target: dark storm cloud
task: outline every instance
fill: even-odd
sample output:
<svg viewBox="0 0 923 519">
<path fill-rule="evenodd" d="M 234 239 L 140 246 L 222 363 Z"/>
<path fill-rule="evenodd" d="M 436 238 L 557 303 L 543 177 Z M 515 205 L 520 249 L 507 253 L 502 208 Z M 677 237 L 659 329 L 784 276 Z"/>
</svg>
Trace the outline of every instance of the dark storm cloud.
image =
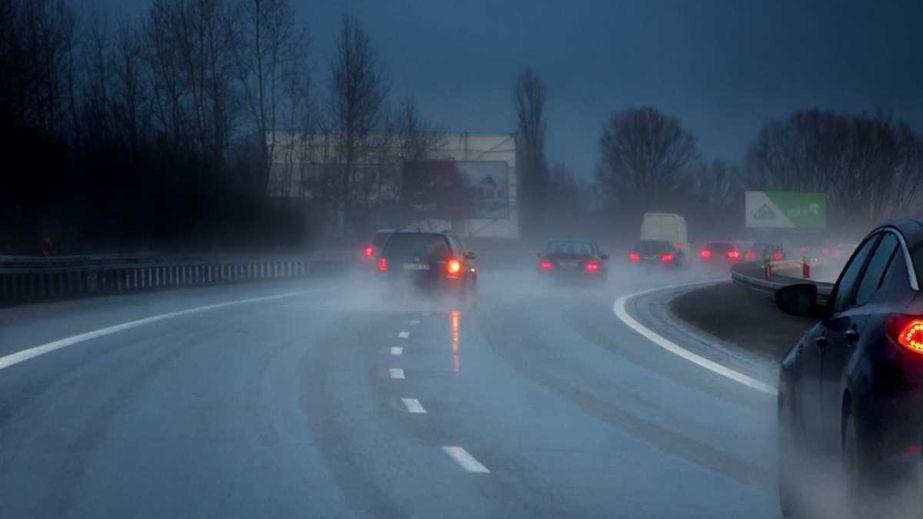
<svg viewBox="0 0 923 519">
<path fill-rule="evenodd" d="M 923 6 L 922 2 L 704 1 L 541 1 L 344 0 L 294 3 L 307 19 L 314 36 L 317 73 L 323 74 L 341 14 L 347 12 L 357 15 L 371 35 L 391 79 L 395 97 L 415 96 L 423 112 L 450 130 L 513 131 L 512 89 L 517 71 L 526 65 L 536 68 L 548 83 L 550 159 L 566 161 L 582 174 L 590 174 L 596 161 L 598 130 L 610 111 L 650 104 L 679 117 L 698 136 L 703 154 L 738 161 L 763 121 L 784 116 L 793 108 L 817 106 L 852 111 L 883 109 L 921 127 L 921 64 Z M 136 6 L 148 5 L 146 1 L 133 0 Z"/>
</svg>

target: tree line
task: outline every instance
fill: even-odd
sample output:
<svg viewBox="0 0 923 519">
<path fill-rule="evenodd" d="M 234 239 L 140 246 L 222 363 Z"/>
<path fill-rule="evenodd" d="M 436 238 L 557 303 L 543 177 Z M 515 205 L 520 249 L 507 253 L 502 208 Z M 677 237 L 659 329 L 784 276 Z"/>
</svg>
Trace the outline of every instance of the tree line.
<svg viewBox="0 0 923 519">
<path fill-rule="evenodd" d="M 311 67 L 311 34 L 288 0 L 156 0 L 139 16 L 112 22 L 106 14 L 84 10 L 78 14 L 66 0 L 0 0 L 0 142 L 5 143 L 0 165 L 0 253 L 35 253 L 43 237 L 53 242 L 57 253 L 175 248 L 200 250 L 301 245 L 318 227 L 366 221 L 386 178 L 394 175 L 394 162 L 424 156 L 435 144 L 436 132 L 420 118 L 411 99 L 391 105 L 388 84 L 370 41 L 355 18 L 344 15 L 328 70 L 318 75 Z M 304 168 L 311 135 L 338 135 L 329 151 L 336 166 L 315 175 L 298 175 L 296 192 L 311 195 L 312 204 L 301 203 L 290 196 L 268 197 L 271 175 L 284 177 Z M 362 164 L 389 164 L 372 170 Z"/>
<path fill-rule="evenodd" d="M 923 194 L 923 138 L 906 123 L 881 112 L 847 114 L 818 109 L 795 110 L 784 119 L 765 122 L 748 148 L 740 165 L 703 157 L 694 135 L 676 118 L 651 107 L 630 108 L 612 113 L 603 125 L 598 142 L 599 161 L 591 184 L 575 182 L 573 175 L 559 171 L 554 181 L 544 156 L 544 87 L 534 70 L 526 69 L 519 76 L 515 94 L 518 110 L 521 182 L 524 228 L 538 235 L 548 226 L 547 214 L 554 215 L 554 221 L 589 222 L 591 227 L 624 225 L 626 230 L 635 229 L 643 211 L 679 212 L 702 227 L 730 233 L 740 233 L 743 226 L 743 191 L 748 190 L 784 190 L 826 193 L 828 201 L 828 226 L 831 231 L 846 235 L 859 234 L 889 218 L 913 216 Z"/>
</svg>

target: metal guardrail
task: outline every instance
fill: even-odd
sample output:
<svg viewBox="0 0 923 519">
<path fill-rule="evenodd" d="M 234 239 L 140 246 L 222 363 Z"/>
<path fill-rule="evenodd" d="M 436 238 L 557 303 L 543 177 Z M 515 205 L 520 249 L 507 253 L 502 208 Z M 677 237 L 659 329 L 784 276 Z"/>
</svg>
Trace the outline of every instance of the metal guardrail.
<svg viewBox="0 0 923 519">
<path fill-rule="evenodd" d="M 118 255 L 43 257 L 0 256 L 0 305 L 8 305 L 28 302 L 185 287 L 204 286 L 266 280 L 310 277 L 341 270 L 350 265 L 351 254 L 344 251 L 295 256 L 194 256 Z"/>
<path fill-rule="evenodd" d="M 734 283 L 772 295 L 780 288 L 794 284 L 809 283 L 818 286 L 818 300 L 824 303 L 832 291 L 834 284 L 825 282 L 776 274 L 772 274 L 769 279 L 766 279 L 762 262 L 757 261 L 735 264 L 731 270 L 731 276 Z M 788 266 L 794 260 L 785 260 L 785 265 L 780 262 L 772 262 L 773 265 Z"/>
</svg>

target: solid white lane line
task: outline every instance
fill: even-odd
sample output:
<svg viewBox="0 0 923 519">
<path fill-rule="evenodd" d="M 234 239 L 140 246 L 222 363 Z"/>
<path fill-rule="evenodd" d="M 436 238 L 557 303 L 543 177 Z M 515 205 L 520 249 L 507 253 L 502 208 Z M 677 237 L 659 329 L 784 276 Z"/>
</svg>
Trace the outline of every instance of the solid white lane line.
<svg viewBox="0 0 923 519">
<path fill-rule="evenodd" d="M 86 341 L 161 321 L 182 316 L 238 305 L 269 301 L 298 296 L 317 291 L 319 289 L 311 289 L 253 298 L 231 301 L 191 308 L 183 310 L 156 315 L 107 327 L 64 338 L 54 341 L 25 349 L 15 353 L 0 357 L 0 370 L 4 369 L 51 352 Z"/>
<path fill-rule="evenodd" d="M 408 322 L 409 327 L 410 326 L 415 326 L 420 324 L 420 321 L 418 320 L 412 320 Z"/>
<path fill-rule="evenodd" d="M 408 412 L 414 414 L 426 414 L 426 411 L 418 400 L 414 398 L 403 398 L 401 399 Z"/>
<path fill-rule="evenodd" d="M 467 472 L 484 474 L 491 473 L 488 469 L 467 452 L 464 448 L 457 446 L 445 446 L 441 448 L 447 454 Z"/>
<path fill-rule="evenodd" d="M 391 347 L 390 350 L 390 354 L 393 355 L 402 355 L 403 351 L 403 347 Z"/>
<path fill-rule="evenodd" d="M 389 371 L 390 378 L 395 379 L 405 379 L 405 377 L 404 370 L 400 368 L 390 368 Z"/>
<path fill-rule="evenodd" d="M 635 331 L 660 347 L 701 367 L 751 388 L 772 395 L 776 395 L 778 391 L 775 387 L 741 373 L 690 351 L 665 338 L 639 322 L 629 315 L 626 310 L 626 304 L 629 299 L 655 291 L 714 282 L 702 282 L 676 285 L 651 289 L 619 297 L 613 304 L 613 312 L 618 318 Z"/>
<path fill-rule="evenodd" d="M 408 338 L 410 334 L 409 331 L 400 331 L 398 335 L 399 338 L 404 339 Z"/>
</svg>

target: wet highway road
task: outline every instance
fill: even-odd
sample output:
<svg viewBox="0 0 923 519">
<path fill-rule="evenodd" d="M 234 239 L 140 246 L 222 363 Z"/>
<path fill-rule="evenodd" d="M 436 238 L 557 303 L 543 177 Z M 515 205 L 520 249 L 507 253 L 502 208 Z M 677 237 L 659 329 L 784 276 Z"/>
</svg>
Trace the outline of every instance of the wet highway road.
<svg viewBox="0 0 923 519">
<path fill-rule="evenodd" d="M 655 345 L 613 315 L 615 297 L 677 280 L 650 280 L 616 272 L 603 290 L 539 286 L 531 271 L 483 274 L 476 306 L 456 308 L 442 301 L 387 303 L 361 277 L 211 288 L 38 305 L 0 310 L 0 517 L 329 517 L 333 516 L 422 517 L 604 516 L 639 517 L 776 517 L 774 397 L 721 376 Z"/>
</svg>

